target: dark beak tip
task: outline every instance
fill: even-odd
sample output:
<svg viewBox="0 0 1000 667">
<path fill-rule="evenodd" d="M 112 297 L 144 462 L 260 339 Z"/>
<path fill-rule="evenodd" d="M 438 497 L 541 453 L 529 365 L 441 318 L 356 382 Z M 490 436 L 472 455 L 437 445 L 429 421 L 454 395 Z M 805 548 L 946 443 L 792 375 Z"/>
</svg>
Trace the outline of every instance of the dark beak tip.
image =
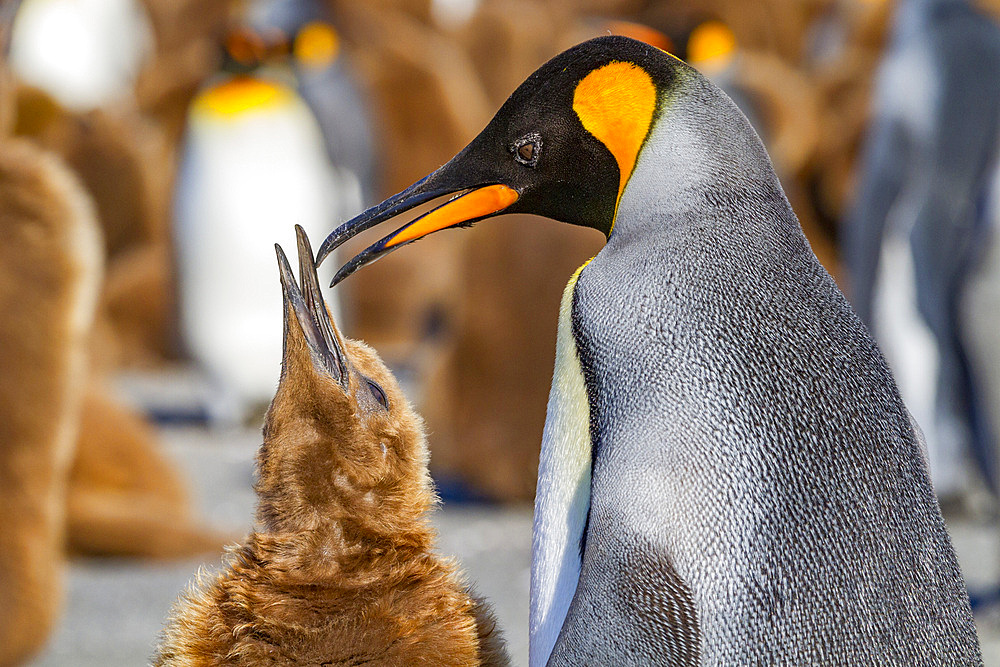
<svg viewBox="0 0 1000 667">
<path fill-rule="evenodd" d="M 280 244 L 274 244 L 279 271 L 279 278 L 287 299 L 287 292 L 291 289 L 297 288 L 287 257 Z"/>
<path fill-rule="evenodd" d="M 300 267 L 300 279 L 305 277 L 307 273 L 315 273 L 315 262 L 310 242 L 308 236 L 305 231 L 300 225 L 296 224 L 295 226 L 297 249 L 299 257 Z"/>
<path fill-rule="evenodd" d="M 397 216 L 437 197 L 452 193 L 455 189 L 437 185 L 442 167 L 421 179 L 402 191 L 369 208 L 343 223 L 330 233 L 320 246 L 316 258 L 317 267 L 340 246 L 356 236 L 374 226 Z M 331 287 L 340 281 L 336 280 Z"/>
<path fill-rule="evenodd" d="M 333 252 L 333 240 L 335 233 L 331 233 L 323 242 L 320 246 L 317 253 L 315 261 L 317 267 L 321 265 L 324 260 Z"/>
<path fill-rule="evenodd" d="M 334 288 L 342 282 L 350 274 L 343 274 L 339 271 L 333 278 L 329 286 L 331 289 Z"/>
</svg>

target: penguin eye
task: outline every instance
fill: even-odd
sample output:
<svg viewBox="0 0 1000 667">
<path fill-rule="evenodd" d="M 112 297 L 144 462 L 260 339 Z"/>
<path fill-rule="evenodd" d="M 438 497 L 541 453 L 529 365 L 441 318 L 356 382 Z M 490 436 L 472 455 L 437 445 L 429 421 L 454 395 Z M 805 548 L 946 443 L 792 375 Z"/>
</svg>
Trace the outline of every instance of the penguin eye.
<svg viewBox="0 0 1000 667">
<path fill-rule="evenodd" d="M 385 410 L 389 410 L 388 400 L 384 390 L 371 380 L 367 380 L 367 385 L 371 394 L 375 399 Z"/>
<path fill-rule="evenodd" d="M 523 137 L 512 145 L 510 150 L 513 154 L 516 161 L 530 167 L 534 167 L 537 163 L 542 147 L 542 142 L 539 134 L 533 132 Z"/>
</svg>

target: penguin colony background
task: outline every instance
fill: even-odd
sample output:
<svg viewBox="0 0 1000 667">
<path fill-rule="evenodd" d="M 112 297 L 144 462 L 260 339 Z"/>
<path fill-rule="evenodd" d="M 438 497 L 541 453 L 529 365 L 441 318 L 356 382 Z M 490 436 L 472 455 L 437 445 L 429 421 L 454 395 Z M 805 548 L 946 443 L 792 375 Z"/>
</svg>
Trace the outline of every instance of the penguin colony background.
<svg viewBox="0 0 1000 667">
<path fill-rule="evenodd" d="M 782 187 L 819 261 L 845 291 L 886 357 L 905 404 L 925 433 L 934 489 L 950 517 L 989 523 L 996 514 L 996 433 L 1000 419 L 993 88 L 997 13 L 993 0 L 7 1 L 0 10 L 0 140 L 9 166 L 0 187 L 13 201 L 36 200 L 32 190 L 58 193 L 40 196 L 51 205 L 3 210 L 5 244 L 17 224 L 86 229 L 88 215 L 96 221 L 103 257 L 80 275 L 57 273 L 40 293 L 14 259 L 32 247 L 9 242 L 1 322 L 8 351 L 24 344 L 22 303 L 56 302 L 90 279 L 98 285 L 90 322 L 74 342 L 20 355 L 46 395 L 39 426 L 9 439 L 0 472 L 13 482 L 2 511 L 31 505 L 39 521 L 9 520 L 0 596 L 16 601 L 7 607 L 16 641 L 0 641 L 0 664 L 17 664 L 40 648 L 59 622 L 60 577 L 67 556 L 189 557 L 192 553 L 215 563 L 221 547 L 246 529 L 207 527 L 180 466 L 161 450 L 164 424 L 256 429 L 279 380 L 281 300 L 270 254 L 274 240 L 290 248 L 293 223 L 305 225 L 315 240 L 361 209 L 405 188 L 449 160 L 479 132 L 528 74 L 559 52 L 601 33 L 626 34 L 685 58 L 740 106 L 767 148 Z M 552 475 L 577 479 L 576 486 L 548 487 L 536 501 L 551 508 L 552 500 L 580 487 L 603 459 L 578 455 L 569 470 L 544 455 L 539 477 L 539 446 L 581 421 L 549 400 L 550 387 L 591 390 L 554 374 L 573 357 L 575 295 L 586 293 L 600 261 L 565 295 L 566 280 L 589 258 L 606 251 L 602 232 L 534 216 L 529 206 L 468 233 L 431 234 L 419 247 L 385 257 L 325 293 L 338 323 L 378 351 L 427 421 L 436 489 L 447 499 L 529 504 Z M 561 542 L 541 540 L 535 580 L 551 580 L 551 604 L 533 595 L 532 620 L 568 614 L 570 580 L 603 581 Z M 323 282 L 378 237 L 351 239 L 320 265 Z M 0 409 L 26 415 L 30 388 L 11 369 L 0 380 L 12 393 Z M 588 505 L 574 495 L 572 531 L 598 531 Z M 962 158 L 970 166 L 961 177 L 937 178 Z M 973 603 L 987 606 L 1000 597 L 973 587 Z M 603 366 L 581 356 L 581 374 Z M 650 400 L 646 393 L 623 393 L 625 402 Z M 934 251 L 953 243 L 943 263 Z M 513 637 L 516 663 L 524 642 Z"/>
</svg>

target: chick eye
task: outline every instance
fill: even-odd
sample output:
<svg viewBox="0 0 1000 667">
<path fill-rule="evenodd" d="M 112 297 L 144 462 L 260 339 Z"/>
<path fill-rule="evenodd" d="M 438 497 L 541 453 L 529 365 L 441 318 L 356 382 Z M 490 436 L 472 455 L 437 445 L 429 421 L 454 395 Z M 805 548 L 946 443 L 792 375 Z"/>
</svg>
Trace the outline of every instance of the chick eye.
<svg viewBox="0 0 1000 667">
<path fill-rule="evenodd" d="M 542 147 L 542 142 L 539 134 L 533 132 L 523 137 L 511 146 L 511 150 L 514 155 L 515 160 L 529 167 L 534 167 L 537 163 Z"/>
<path fill-rule="evenodd" d="M 371 394 L 375 399 L 384 409 L 388 410 L 389 408 L 387 396 L 380 386 L 369 380 L 367 382 L 368 388 Z"/>
</svg>

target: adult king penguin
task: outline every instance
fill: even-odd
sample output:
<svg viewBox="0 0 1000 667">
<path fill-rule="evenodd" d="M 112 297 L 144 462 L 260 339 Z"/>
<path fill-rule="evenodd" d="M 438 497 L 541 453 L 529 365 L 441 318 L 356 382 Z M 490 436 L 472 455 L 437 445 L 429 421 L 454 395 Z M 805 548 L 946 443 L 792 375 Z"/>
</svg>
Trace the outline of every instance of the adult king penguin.
<svg viewBox="0 0 1000 667">
<path fill-rule="evenodd" d="M 335 230 L 320 249 L 321 258 L 354 234 L 435 197 L 458 195 L 371 246 L 339 270 L 335 282 L 376 258 L 431 232 L 508 212 L 529 212 L 603 231 L 607 246 L 569 280 L 560 314 L 556 365 L 542 447 L 535 512 L 530 623 L 531 665 L 768 664 L 981 664 L 981 656 L 961 574 L 929 482 L 920 435 L 874 342 L 808 246 L 759 139 L 731 101 L 696 71 L 666 53 L 627 38 L 604 37 L 577 46 L 546 63 L 515 91 L 482 133 L 441 169 Z"/>
</svg>

